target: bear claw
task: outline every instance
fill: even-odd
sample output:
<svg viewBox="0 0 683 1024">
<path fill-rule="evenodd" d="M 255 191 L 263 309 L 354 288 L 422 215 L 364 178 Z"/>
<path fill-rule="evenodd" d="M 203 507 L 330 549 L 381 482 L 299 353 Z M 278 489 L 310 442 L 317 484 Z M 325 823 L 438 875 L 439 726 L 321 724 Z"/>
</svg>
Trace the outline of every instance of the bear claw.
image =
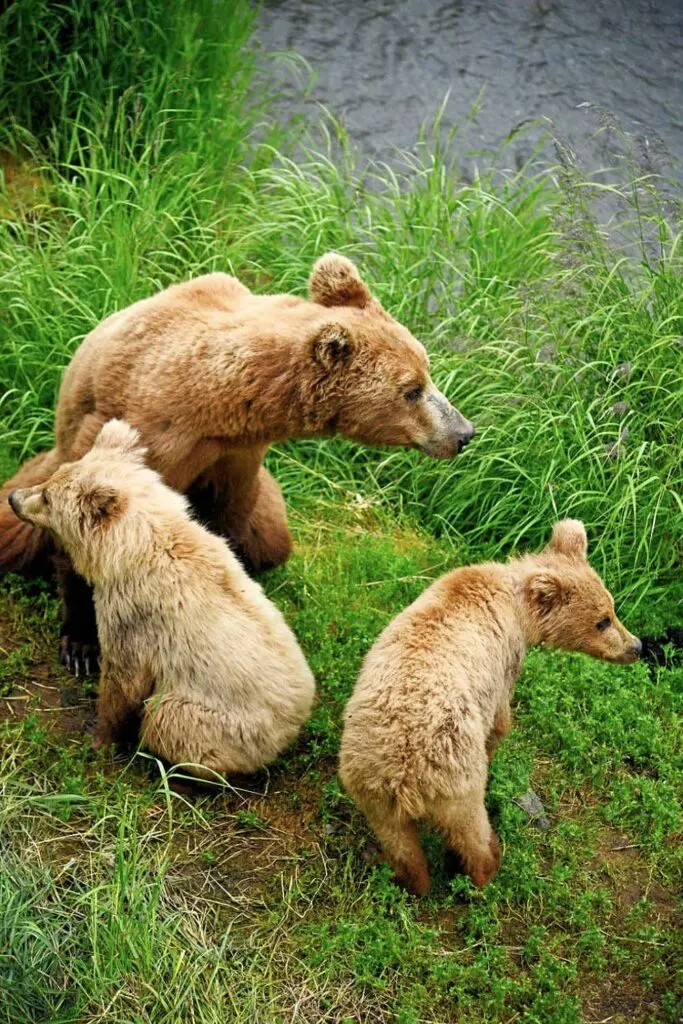
<svg viewBox="0 0 683 1024">
<path fill-rule="evenodd" d="M 68 635 L 61 636 L 59 660 L 74 677 L 78 678 L 82 671 L 85 676 L 94 675 L 99 671 L 100 665 L 99 649 L 96 643 L 83 643 L 73 639 Z"/>
</svg>

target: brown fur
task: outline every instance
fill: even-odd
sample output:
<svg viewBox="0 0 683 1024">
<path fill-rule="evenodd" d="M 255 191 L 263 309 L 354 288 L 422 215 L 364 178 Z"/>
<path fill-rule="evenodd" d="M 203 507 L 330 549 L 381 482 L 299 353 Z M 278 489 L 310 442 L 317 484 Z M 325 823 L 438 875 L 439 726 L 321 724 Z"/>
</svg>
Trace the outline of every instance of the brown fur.
<svg viewBox="0 0 683 1024">
<path fill-rule="evenodd" d="M 346 711 L 340 754 L 340 773 L 343 784 L 369 820 L 400 880 L 415 893 L 426 893 L 431 878 L 414 823 L 425 818 L 436 824 L 476 885 L 484 885 L 498 870 L 501 849 L 490 825 L 484 803 L 489 762 L 497 743 L 510 730 L 510 698 L 528 646 L 542 644 L 617 662 L 635 661 L 641 645 L 615 617 L 613 599 L 586 560 L 586 537 L 582 522 L 567 519 L 556 524 L 550 543 L 541 554 L 457 569 L 438 580 L 389 624 L 367 656 Z"/>
<path fill-rule="evenodd" d="M 280 613 L 246 573 L 226 543 L 189 518 L 186 499 L 163 484 L 157 474 L 145 466 L 137 432 L 124 423 L 112 421 L 103 428 L 90 451 L 79 462 L 63 464 L 46 483 L 11 493 L 12 509 L 25 521 L 56 534 L 78 572 L 94 586 L 97 624 L 102 653 L 96 744 L 112 742 L 131 716 L 141 716 L 142 742 L 154 753 L 174 763 L 185 763 L 197 776 L 253 771 L 271 760 L 294 738 L 310 712 L 315 684 L 302 652 Z"/>
<path fill-rule="evenodd" d="M 41 568 L 35 565 L 43 554 L 46 537 L 44 532 L 33 528 L 16 517 L 8 505 L 8 495 L 17 488 L 28 488 L 45 481 L 59 465 L 59 459 L 56 450 L 39 454 L 25 463 L 15 475 L 0 490 L 0 567 L 3 572 L 29 572 L 34 568 Z"/>
<path fill-rule="evenodd" d="M 189 494 L 210 526 L 228 538 L 244 563 L 256 571 L 284 562 L 292 549 L 284 504 L 278 485 L 262 465 L 269 443 L 295 437 L 323 436 L 339 433 L 366 444 L 414 446 L 435 457 L 453 457 L 473 434 L 473 428 L 431 384 L 425 348 L 375 301 L 352 262 L 331 252 L 315 263 L 310 280 L 310 301 L 288 295 L 256 296 L 234 278 L 218 272 L 169 288 L 108 317 L 85 339 L 64 374 L 56 414 L 56 448 L 25 466 L 3 489 L 4 496 L 14 489 L 45 481 L 60 463 L 80 459 L 89 449 L 103 424 L 111 418 L 123 418 L 139 430 L 149 463 L 170 487 Z M 3 500 L 0 504 L 0 571 L 28 568 L 46 537 L 27 523 L 19 524 Z"/>
</svg>

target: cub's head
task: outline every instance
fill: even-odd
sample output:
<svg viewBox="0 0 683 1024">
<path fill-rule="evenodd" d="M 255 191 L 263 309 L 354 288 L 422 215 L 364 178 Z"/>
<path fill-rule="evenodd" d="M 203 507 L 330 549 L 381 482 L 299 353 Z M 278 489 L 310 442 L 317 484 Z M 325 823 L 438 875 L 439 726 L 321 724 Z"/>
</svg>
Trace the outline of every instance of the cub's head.
<svg viewBox="0 0 683 1024">
<path fill-rule="evenodd" d="M 613 598 L 587 560 L 587 537 L 583 523 L 578 520 L 566 519 L 555 524 L 550 542 L 541 554 L 524 559 L 524 599 L 538 639 L 549 646 L 584 653 L 596 658 L 613 662 L 628 663 L 636 661 L 642 650 L 641 641 L 627 630 L 616 616 Z"/>
<path fill-rule="evenodd" d="M 309 282 L 310 298 L 328 311 L 311 338 L 311 354 L 317 380 L 315 388 L 320 400 L 332 412 L 326 428 L 367 444 L 414 447 L 435 458 L 453 458 L 473 438 L 475 429 L 435 386 L 430 377 L 428 359 L 424 346 L 386 312 L 372 295 L 352 262 L 336 253 L 327 253 L 315 263 Z"/>
<path fill-rule="evenodd" d="M 145 449 L 140 446 L 138 431 L 121 421 L 111 420 L 103 427 L 89 452 L 77 462 L 63 464 L 46 483 L 12 491 L 7 499 L 18 517 L 52 533 L 71 557 L 78 571 L 89 579 L 96 579 L 114 560 L 119 568 L 138 557 L 138 550 L 148 539 L 140 527 L 139 518 L 130 514 L 141 497 L 159 486 L 159 476 L 144 465 Z"/>
</svg>

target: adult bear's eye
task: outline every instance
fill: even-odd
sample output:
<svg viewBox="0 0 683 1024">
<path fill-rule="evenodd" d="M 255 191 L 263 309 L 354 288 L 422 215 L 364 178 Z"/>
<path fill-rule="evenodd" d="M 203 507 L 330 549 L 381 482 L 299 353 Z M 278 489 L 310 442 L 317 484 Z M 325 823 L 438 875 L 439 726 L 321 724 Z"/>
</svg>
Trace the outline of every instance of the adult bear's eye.
<svg viewBox="0 0 683 1024">
<path fill-rule="evenodd" d="M 47 491 L 45 489 L 43 492 L 43 498 L 45 505 L 49 508 L 51 503 L 50 498 Z"/>
<path fill-rule="evenodd" d="M 423 391 L 422 386 L 416 385 L 406 392 L 405 395 L 406 400 L 410 403 L 414 403 L 418 401 L 422 395 Z"/>
<path fill-rule="evenodd" d="M 605 617 L 596 624 L 596 629 L 601 632 L 608 628 L 611 624 L 611 617 Z"/>
</svg>

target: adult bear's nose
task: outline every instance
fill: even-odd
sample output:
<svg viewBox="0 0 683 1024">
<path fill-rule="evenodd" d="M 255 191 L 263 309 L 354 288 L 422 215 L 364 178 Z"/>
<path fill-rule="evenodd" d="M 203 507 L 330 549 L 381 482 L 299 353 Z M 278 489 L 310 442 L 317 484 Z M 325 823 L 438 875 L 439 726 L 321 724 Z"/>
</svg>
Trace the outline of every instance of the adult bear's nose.
<svg viewBox="0 0 683 1024">
<path fill-rule="evenodd" d="M 474 424 L 469 421 L 467 421 L 469 425 L 467 429 L 458 440 L 458 454 L 469 444 L 476 434 L 476 428 Z"/>
</svg>

